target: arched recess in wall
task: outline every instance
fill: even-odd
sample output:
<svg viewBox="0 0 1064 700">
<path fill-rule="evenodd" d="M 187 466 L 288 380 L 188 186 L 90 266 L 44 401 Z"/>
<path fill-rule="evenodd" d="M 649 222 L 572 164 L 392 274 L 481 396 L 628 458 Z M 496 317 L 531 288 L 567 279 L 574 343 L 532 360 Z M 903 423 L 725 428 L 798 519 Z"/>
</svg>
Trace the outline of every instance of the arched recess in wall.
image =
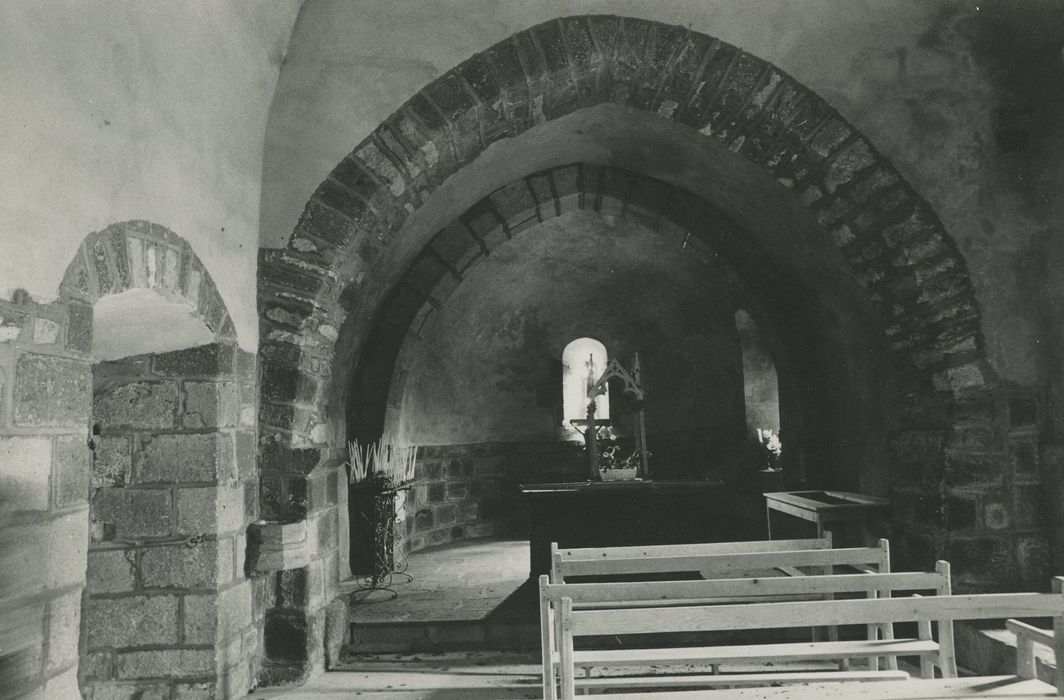
<svg viewBox="0 0 1064 700">
<path fill-rule="evenodd" d="M 142 351 L 157 352 L 215 341 L 236 341 L 235 330 L 225 305 L 210 275 L 185 240 L 165 227 L 145 221 L 130 221 L 112 225 L 85 238 L 67 269 L 60 287 L 60 298 L 72 304 L 75 313 L 87 319 L 90 327 L 94 316 L 102 313 L 98 306 L 94 314 L 91 308 L 99 302 L 107 305 L 103 311 L 107 334 L 114 334 L 101 349 L 101 356 L 113 360 L 122 345 L 131 355 Z M 209 335 L 200 333 L 197 323 L 202 323 Z M 93 338 L 86 336 L 83 340 L 92 346 Z M 182 329 L 188 330 L 187 341 Z"/>
<path fill-rule="evenodd" d="M 682 28 L 612 15 L 555 19 L 514 35 L 466 61 L 419 92 L 340 162 L 308 203 L 286 249 L 263 251 L 260 268 L 261 352 L 267 371 L 285 380 L 262 399 L 261 429 L 296 451 L 341 448 L 355 366 L 388 370 L 416 315 L 431 302 L 413 280 L 425 255 L 437 259 L 447 277 L 460 278 L 462 265 L 529 225 L 579 206 L 615 214 L 630 212 L 676 233 L 678 245 L 701 242 L 728 261 L 756 289 L 766 309 L 779 315 L 782 337 L 799 341 L 803 327 L 837 329 L 824 340 L 796 342 L 789 352 L 797 373 L 834 353 L 833 376 L 812 375 L 796 390 L 814 409 L 830 376 L 849 380 L 851 390 L 811 439 L 826 442 L 819 476 L 886 490 L 887 439 L 904 432 L 942 430 L 942 423 L 930 411 L 995 382 L 985 359 L 978 309 L 964 260 L 932 209 L 865 137 L 827 103 L 778 68 L 718 39 Z M 860 411 L 873 439 L 831 430 L 832 422 L 852 409 Z M 876 370 L 889 370 L 891 396 L 869 401 L 862 396 Z M 847 453 L 851 463 L 878 459 L 881 468 L 865 482 L 844 472 Z M 440 255 L 433 238 L 445 234 L 460 242 L 455 256 Z M 945 525 L 934 518 L 912 526 L 922 534 Z M 928 476 L 915 474 L 911 486 L 915 494 Z M 932 448 L 940 460 L 944 443 Z"/>
<path fill-rule="evenodd" d="M 563 427 L 568 426 L 569 420 L 586 420 L 587 407 L 589 403 L 586 396 L 587 387 L 596 380 L 605 370 L 608 363 L 608 350 L 602 342 L 592 338 L 580 337 L 567 344 L 562 354 Z M 609 419 L 609 396 L 608 391 L 595 397 L 595 418 Z"/>
<path fill-rule="evenodd" d="M 121 652 L 149 644 L 178 654 L 205 645 L 224 651 L 206 667 L 188 661 L 174 671 L 170 685 L 209 679 L 221 686 L 232 676 L 230 693 L 243 694 L 257 676 L 261 655 L 256 646 L 231 656 L 232 641 L 261 630 L 261 607 L 252 602 L 252 584 L 243 565 L 247 526 L 258 516 L 254 408 L 257 392 L 254 356 L 239 349 L 228 311 L 209 273 L 185 240 L 160 224 L 130 220 L 89 235 L 82 243 L 61 284 L 60 297 L 70 313 L 67 340 L 92 361 L 91 439 L 78 446 L 86 458 L 90 526 L 86 570 L 87 584 L 81 614 L 82 690 L 87 693 L 137 689 L 110 669 L 89 668 L 87 660 L 102 653 Z M 219 612 L 222 593 L 247 614 Z M 157 680 L 141 684 L 157 689 Z"/>
</svg>

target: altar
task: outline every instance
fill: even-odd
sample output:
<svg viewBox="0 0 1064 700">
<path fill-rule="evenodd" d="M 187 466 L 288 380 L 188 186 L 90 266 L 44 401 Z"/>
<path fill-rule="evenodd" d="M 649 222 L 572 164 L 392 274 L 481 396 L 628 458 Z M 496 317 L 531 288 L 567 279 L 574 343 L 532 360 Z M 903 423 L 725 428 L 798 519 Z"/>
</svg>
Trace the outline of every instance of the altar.
<svg viewBox="0 0 1064 700">
<path fill-rule="evenodd" d="M 533 578 L 550 570 L 550 542 L 557 542 L 561 548 L 578 547 L 690 543 L 749 539 L 749 513 L 740 512 L 746 507 L 733 497 L 733 492 L 718 481 L 650 481 L 635 480 L 521 485 L 521 492 L 527 502 L 530 519 L 530 574 Z"/>
</svg>

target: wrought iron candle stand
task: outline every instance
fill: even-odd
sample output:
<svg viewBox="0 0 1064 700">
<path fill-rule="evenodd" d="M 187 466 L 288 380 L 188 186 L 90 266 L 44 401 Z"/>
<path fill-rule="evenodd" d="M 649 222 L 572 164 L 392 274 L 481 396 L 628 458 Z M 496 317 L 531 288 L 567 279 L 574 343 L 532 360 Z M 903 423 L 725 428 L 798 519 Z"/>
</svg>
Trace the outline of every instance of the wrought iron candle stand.
<svg viewBox="0 0 1064 700">
<path fill-rule="evenodd" d="M 407 572 L 408 561 L 400 548 L 398 561 L 396 561 L 396 549 L 402 537 L 395 531 L 396 515 L 402 508 L 396 501 L 410 489 L 409 485 L 396 487 L 381 479 L 373 479 L 349 485 L 349 518 L 353 525 L 350 546 L 350 557 L 352 573 L 363 591 L 383 591 L 390 594 L 390 599 L 397 597 L 398 592 L 392 588 L 396 576 L 405 576 L 408 582 L 413 580 Z"/>
</svg>

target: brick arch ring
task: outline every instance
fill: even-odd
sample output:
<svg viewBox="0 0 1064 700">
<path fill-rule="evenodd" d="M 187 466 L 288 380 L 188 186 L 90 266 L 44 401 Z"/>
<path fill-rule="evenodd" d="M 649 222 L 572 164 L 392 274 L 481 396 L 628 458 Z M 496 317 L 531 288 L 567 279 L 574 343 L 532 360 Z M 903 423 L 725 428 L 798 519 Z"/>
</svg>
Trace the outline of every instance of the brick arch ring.
<svg viewBox="0 0 1064 700">
<path fill-rule="evenodd" d="M 753 163 L 798 197 L 839 250 L 874 305 L 890 352 L 918 370 L 921 394 L 951 393 L 988 386 L 994 378 L 985 357 L 979 309 L 963 257 L 933 210 L 864 136 L 820 97 L 775 66 L 721 40 L 681 27 L 617 16 L 575 16 L 548 21 L 506 39 L 467 60 L 422 89 L 369 135 L 333 170 L 312 195 L 286 249 L 262 251 L 259 277 L 260 351 L 266 369 L 278 378 L 277 388 L 262 399 L 262 429 L 297 447 L 332 443 L 327 414 L 338 331 L 360 291 L 356 268 L 370 266 L 401 236 L 404 223 L 446 179 L 477 159 L 494 142 L 516 136 L 538 125 L 599 104 L 625 105 L 682 125 Z"/>
<path fill-rule="evenodd" d="M 146 221 L 133 220 L 113 224 L 100 231 L 89 234 L 81 243 L 60 284 L 59 297 L 79 307 L 90 306 L 103 297 L 137 288 L 154 289 L 166 298 L 183 300 L 195 311 L 219 341 L 236 341 L 236 332 L 225 304 L 212 278 L 186 240 L 166 227 Z M 90 308 L 82 312 L 91 315 Z"/>
</svg>

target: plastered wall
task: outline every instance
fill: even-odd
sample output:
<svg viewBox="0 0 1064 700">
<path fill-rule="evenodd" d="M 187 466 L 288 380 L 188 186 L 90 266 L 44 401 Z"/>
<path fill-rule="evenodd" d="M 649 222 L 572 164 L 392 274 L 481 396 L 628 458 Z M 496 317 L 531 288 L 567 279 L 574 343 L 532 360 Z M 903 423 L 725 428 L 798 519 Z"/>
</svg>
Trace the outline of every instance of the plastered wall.
<svg viewBox="0 0 1064 700">
<path fill-rule="evenodd" d="M 263 139 L 266 115 L 291 27 L 300 3 L 292 0 L 264 3 L 87 3 L 65 0 L 50 3 L 10 2 L 0 7 L 0 93 L 0 141 L 5 147 L 0 178 L 0 237 L 6 252 L 0 256 L 0 298 L 22 287 L 39 300 L 55 298 L 64 272 L 87 234 L 119 221 L 141 219 L 156 221 L 184 237 L 215 279 L 245 349 L 256 347 L 255 273 Z"/>
</svg>

